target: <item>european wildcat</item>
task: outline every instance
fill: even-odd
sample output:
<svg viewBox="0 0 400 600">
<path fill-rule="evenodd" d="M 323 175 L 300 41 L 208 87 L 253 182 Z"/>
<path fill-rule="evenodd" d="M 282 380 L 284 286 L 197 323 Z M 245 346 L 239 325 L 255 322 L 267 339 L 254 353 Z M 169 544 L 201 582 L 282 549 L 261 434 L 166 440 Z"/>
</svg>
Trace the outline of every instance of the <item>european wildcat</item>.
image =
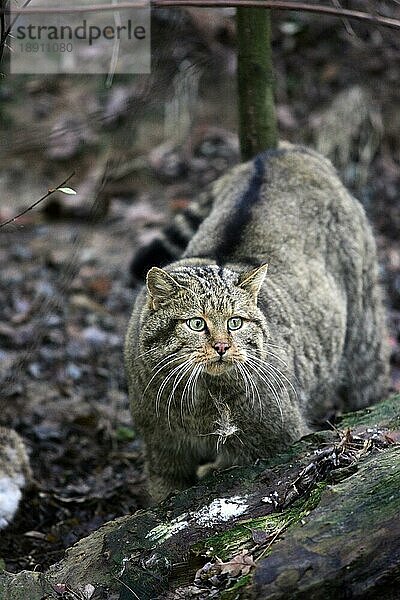
<svg viewBox="0 0 400 600">
<path fill-rule="evenodd" d="M 382 301 L 378 286 L 375 244 L 362 206 L 343 188 L 330 162 L 311 150 L 286 144 L 278 150 L 263 153 L 250 162 L 238 166 L 216 182 L 184 216 L 179 217 L 169 232 L 189 229 L 188 224 L 203 220 L 189 243 L 181 259 L 162 269 L 153 266 L 147 274 L 147 285 L 137 297 L 127 333 L 125 351 L 127 377 L 134 421 L 146 441 L 150 493 L 158 500 L 176 488 L 184 488 L 195 482 L 199 464 L 214 461 L 218 467 L 247 463 L 272 455 L 307 432 L 311 423 L 321 418 L 343 398 L 345 409 L 357 409 L 381 398 L 387 384 L 387 355 Z"/>
<path fill-rule="evenodd" d="M 0 426 L 0 529 L 5 528 L 13 519 L 18 508 L 22 494 L 22 490 L 31 478 L 31 472 L 28 458 L 24 442 L 14 431 Z"/>
</svg>

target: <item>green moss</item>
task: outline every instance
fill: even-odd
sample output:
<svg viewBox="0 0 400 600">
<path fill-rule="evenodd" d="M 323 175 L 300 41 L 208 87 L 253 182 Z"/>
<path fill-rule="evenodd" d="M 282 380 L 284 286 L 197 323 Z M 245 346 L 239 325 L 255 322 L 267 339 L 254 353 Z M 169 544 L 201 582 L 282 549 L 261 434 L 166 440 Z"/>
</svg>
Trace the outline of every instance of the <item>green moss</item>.
<svg viewBox="0 0 400 600">
<path fill-rule="evenodd" d="M 209 557 L 219 557 L 222 561 L 227 561 L 245 547 L 253 545 L 252 534 L 254 530 L 261 529 L 267 533 L 271 538 L 279 532 L 284 530 L 300 522 L 311 511 L 318 506 L 322 493 L 326 486 L 326 483 L 319 483 L 312 491 L 307 498 L 298 501 L 285 511 L 243 521 L 231 529 L 212 536 L 207 539 L 196 544 L 191 549 L 194 554 Z"/>
<path fill-rule="evenodd" d="M 377 404 L 360 411 L 348 413 L 341 418 L 338 426 L 340 429 L 344 429 L 348 427 L 368 427 L 368 426 L 372 427 L 378 425 L 382 427 L 386 426 L 392 429 L 400 427 L 400 395 L 397 394 L 388 398 Z"/>
<path fill-rule="evenodd" d="M 252 575 L 250 573 L 243 576 L 238 579 L 233 586 L 226 590 L 222 592 L 220 596 L 220 600 L 236 600 L 239 596 L 240 590 L 242 589 L 250 583 Z"/>
</svg>

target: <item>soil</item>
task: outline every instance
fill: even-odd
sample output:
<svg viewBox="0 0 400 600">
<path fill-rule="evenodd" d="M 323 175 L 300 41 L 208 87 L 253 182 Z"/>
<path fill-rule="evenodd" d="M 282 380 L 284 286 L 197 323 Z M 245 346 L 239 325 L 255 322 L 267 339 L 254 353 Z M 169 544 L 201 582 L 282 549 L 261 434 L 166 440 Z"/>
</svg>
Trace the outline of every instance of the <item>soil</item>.
<svg viewBox="0 0 400 600">
<path fill-rule="evenodd" d="M 77 175 L 67 184 L 78 191 L 77 197 L 55 194 L 9 226 L 0 229 L 1 286 L 0 291 L 0 352 L 1 422 L 18 430 L 29 446 L 35 482 L 25 495 L 15 522 L 0 535 L 0 557 L 8 571 L 43 570 L 60 559 L 65 549 L 106 521 L 147 506 L 142 446 L 130 417 L 123 367 L 123 339 L 136 288 L 131 285 L 128 267 L 134 251 L 158 230 L 171 214 L 183 208 L 210 181 L 239 160 L 236 130 L 234 31 L 230 12 L 168 10 L 153 12 L 153 72 L 151 76 L 117 76 L 108 90 L 100 77 L 9 76 L 0 83 L 2 148 L 2 193 L 0 221 L 4 221 L 39 198 L 75 170 Z M 399 114 L 400 42 L 395 31 L 298 13 L 274 14 L 274 50 L 279 124 L 282 138 L 318 145 L 320 132 L 329 115 L 338 118 L 336 134 L 350 132 L 331 152 L 344 179 L 366 208 L 376 230 L 383 284 L 387 292 L 389 332 L 392 346 L 393 388 L 400 390 L 400 204 L 400 121 Z M 181 81 L 189 78 L 195 109 L 180 104 L 180 114 L 188 112 L 191 122 L 187 130 L 174 133 L 174 123 L 164 122 L 165 108 Z M 338 106 L 352 89 L 361 89 L 368 109 L 356 130 L 342 121 Z M 400 6 L 386 2 L 387 15 L 400 17 Z M 359 169 L 366 151 L 371 150 L 366 177 Z M 377 143 L 363 133 L 376 132 Z M 340 161 L 345 147 L 345 165 Z"/>
</svg>

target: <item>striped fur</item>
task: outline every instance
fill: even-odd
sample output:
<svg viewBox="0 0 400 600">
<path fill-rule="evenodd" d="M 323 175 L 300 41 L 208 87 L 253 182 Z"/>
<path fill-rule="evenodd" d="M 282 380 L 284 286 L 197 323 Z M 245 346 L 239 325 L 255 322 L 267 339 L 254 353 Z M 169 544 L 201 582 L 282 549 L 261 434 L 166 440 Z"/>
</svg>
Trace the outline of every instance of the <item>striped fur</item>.
<svg viewBox="0 0 400 600">
<path fill-rule="evenodd" d="M 383 307 L 377 279 L 377 265 L 374 239 L 362 207 L 342 186 L 330 162 L 311 150 L 286 144 L 277 151 L 263 153 L 251 162 L 237 166 L 219 180 L 165 230 L 158 249 L 168 248 L 168 257 L 179 256 L 162 269 L 151 266 L 146 284 L 137 297 L 126 336 L 125 361 L 133 417 L 146 442 L 150 492 L 157 498 L 195 482 L 200 464 L 209 462 L 211 468 L 251 462 L 272 455 L 301 436 L 334 409 L 357 409 L 379 399 L 386 390 L 388 366 Z M 151 253 L 147 255 L 147 267 L 152 265 Z"/>
</svg>

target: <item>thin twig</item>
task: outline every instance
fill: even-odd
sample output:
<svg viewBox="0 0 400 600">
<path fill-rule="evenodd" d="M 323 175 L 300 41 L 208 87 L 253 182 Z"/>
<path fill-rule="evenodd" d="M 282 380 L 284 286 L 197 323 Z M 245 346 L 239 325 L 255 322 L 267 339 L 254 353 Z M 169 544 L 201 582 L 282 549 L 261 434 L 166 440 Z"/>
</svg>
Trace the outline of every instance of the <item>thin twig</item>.
<svg viewBox="0 0 400 600">
<path fill-rule="evenodd" d="M 254 7 L 270 9 L 295 11 L 308 12 L 322 14 L 339 18 L 345 17 L 352 19 L 370 22 L 389 27 L 400 28 L 400 20 L 396 19 L 368 13 L 366 12 L 321 5 L 311 5 L 307 3 L 298 2 L 287 0 L 232 0 L 228 1 L 222 0 L 215 0 L 211 1 L 203 0 L 151 0 L 152 7 L 184 6 L 221 7 Z"/>
<path fill-rule="evenodd" d="M 73 171 L 66 179 L 55 188 L 49 189 L 47 193 L 38 200 L 31 205 L 15 216 L 1 223 L 0 224 L 0 228 L 1 228 L 11 223 L 15 222 L 18 218 L 22 216 L 31 210 L 39 204 L 57 191 L 65 185 L 75 174 Z"/>
<path fill-rule="evenodd" d="M 1 8 L 1 26 L 0 49 L 0 64 L 2 60 L 7 38 L 10 34 L 13 26 L 14 26 L 20 15 L 21 14 L 17 14 L 6 29 L 5 27 L 5 13 L 11 10 L 7 8 Z M 31 0 L 26 0 L 22 7 L 22 9 L 26 8 L 30 4 Z"/>
<path fill-rule="evenodd" d="M 311 5 L 307 3 L 287 0 L 169 0 L 151 0 L 149 5 L 153 8 L 187 6 L 191 6 L 208 8 L 217 7 L 254 7 L 270 9 L 296 11 L 309 12 L 331 16 L 339 18 L 347 18 L 369 22 L 389 27 L 400 29 L 400 19 L 390 18 L 375 14 L 373 15 L 366 12 L 321 5 Z M 18 14 L 45 14 L 50 13 L 57 14 L 62 13 L 69 14 L 93 12 L 115 11 L 115 5 L 105 4 L 72 7 L 70 8 L 64 6 L 58 7 L 33 7 L 13 9 L 13 13 Z M 144 8 L 148 5 L 146 1 L 142 0 L 131 0 L 118 4 L 118 10 L 138 8 Z"/>
<path fill-rule="evenodd" d="M 355 36 L 355 34 L 354 30 L 349 22 L 349 20 L 344 18 L 342 21 L 343 21 L 343 24 L 348 34 L 352 36 Z M 332 0 L 333 5 L 337 8 L 340 9 L 342 9 L 342 7 L 339 1 L 340 0 Z"/>
<path fill-rule="evenodd" d="M 139 596 L 135 593 L 133 589 L 129 586 L 122 580 L 117 577 L 114 578 L 133 594 L 136 599 L 137 597 L 137 600 L 140 600 Z"/>
<path fill-rule="evenodd" d="M 268 544 L 263 550 L 260 555 L 256 558 L 254 562 L 257 562 L 261 560 L 266 554 L 272 545 L 283 531 L 285 531 L 293 521 L 293 518 L 291 518 L 280 527 L 275 533 Z"/>
</svg>

